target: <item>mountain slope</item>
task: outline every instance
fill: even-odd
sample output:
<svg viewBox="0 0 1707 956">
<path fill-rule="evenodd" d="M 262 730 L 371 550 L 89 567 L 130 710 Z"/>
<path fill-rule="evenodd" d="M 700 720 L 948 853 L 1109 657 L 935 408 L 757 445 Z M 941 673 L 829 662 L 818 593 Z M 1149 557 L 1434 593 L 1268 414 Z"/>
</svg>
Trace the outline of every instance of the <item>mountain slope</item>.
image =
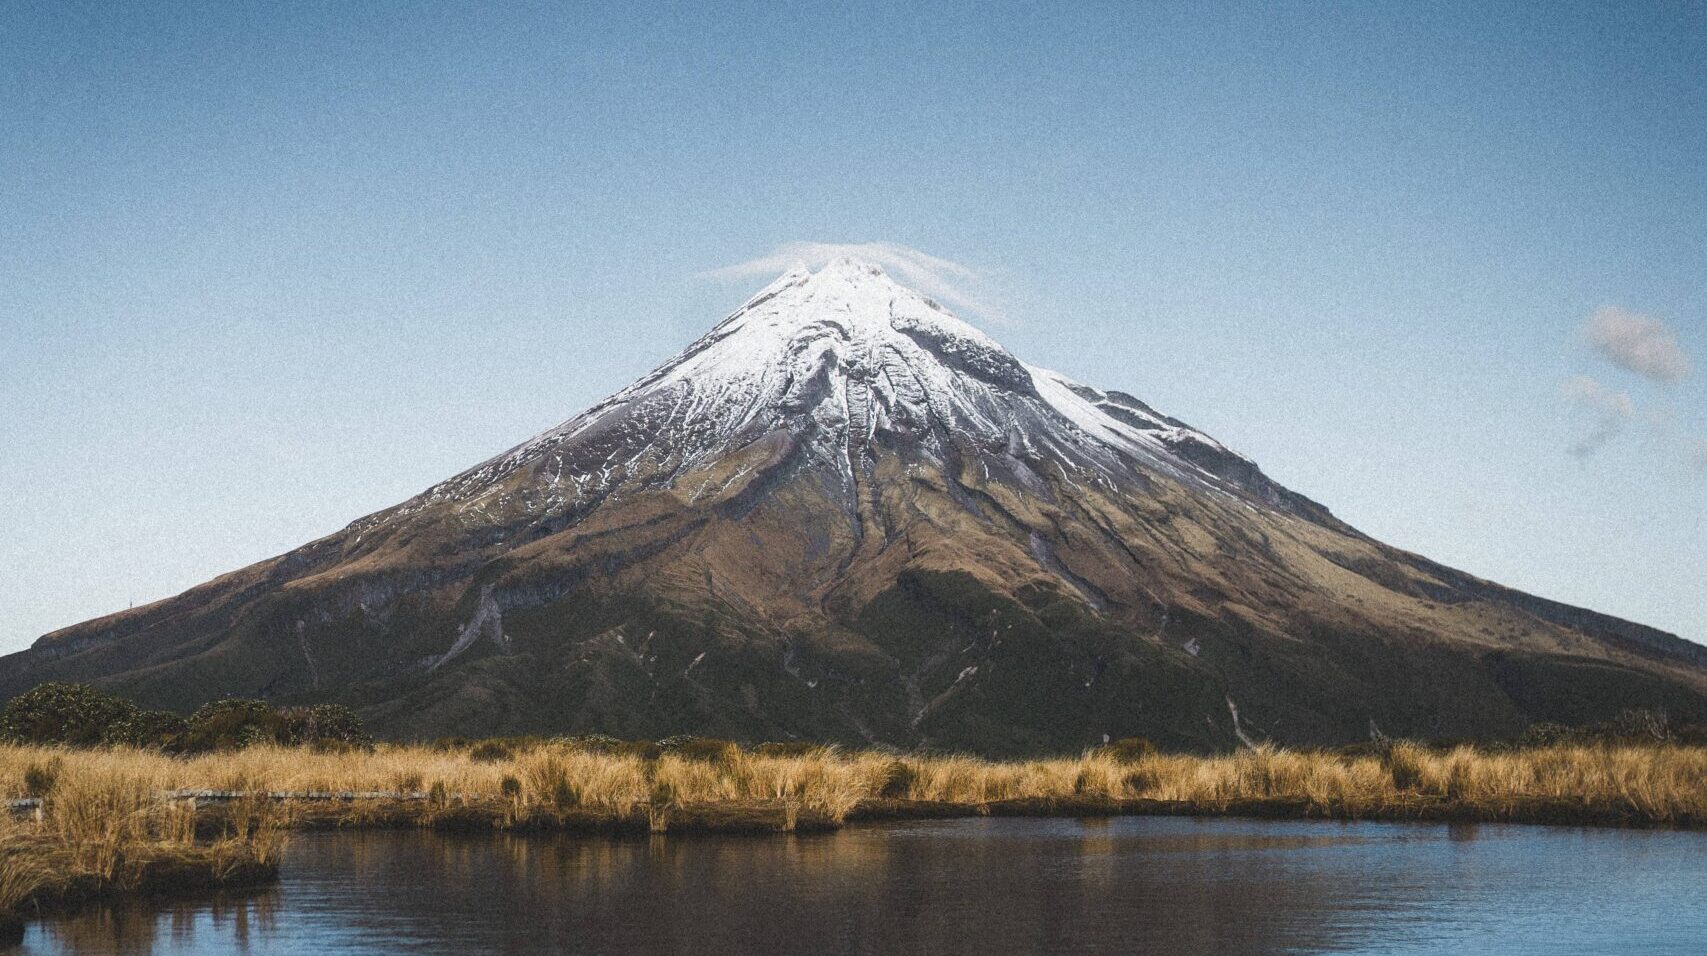
<svg viewBox="0 0 1707 956">
<path fill-rule="evenodd" d="M 1146 734 L 1170 745 L 1216 749 L 1258 739 L 1334 743 L 1380 732 L 1437 736 L 1513 733 L 1535 719 L 1585 721 L 1639 705 L 1707 718 L 1707 650 L 1647 628 L 1510 591 L 1370 540 L 1204 434 L 1122 392 L 1103 392 L 1021 362 L 978 331 L 868 264 L 842 259 L 814 273 L 793 269 L 652 374 L 558 427 L 342 531 L 167 600 L 52 633 L 0 665 L 0 694 L 12 695 L 46 678 L 91 679 L 152 704 L 183 708 L 225 694 L 346 701 L 391 735 L 597 731 L 632 737 L 694 732 L 754 739 L 802 738 L 1012 752 L 1075 748 L 1111 736 Z"/>
</svg>

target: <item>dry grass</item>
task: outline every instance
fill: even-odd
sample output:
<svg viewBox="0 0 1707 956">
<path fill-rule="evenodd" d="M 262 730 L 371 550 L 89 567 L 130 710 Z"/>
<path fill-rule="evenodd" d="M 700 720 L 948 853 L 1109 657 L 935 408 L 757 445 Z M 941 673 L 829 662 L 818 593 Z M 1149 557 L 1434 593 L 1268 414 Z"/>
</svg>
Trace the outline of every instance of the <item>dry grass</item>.
<svg viewBox="0 0 1707 956">
<path fill-rule="evenodd" d="M 0 913 L 12 912 L 36 896 L 53 878 L 54 874 L 47 859 L 40 854 L 31 851 L 28 838 L 14 826 L 5 826 L 0 835 Z"/>
<path fill-rule="evenodd" d="M 840 826 L 852 814 L 1163 812 L 1230 813 L 1394 819 L 1473 819 L 1585 824 L 1707 826 L 1707 748 L 1666 745 L 1560 745 L 1521 750 L 1433 749 L 1400 742 L 1367 755 L 1256 748 L 1225 756 L 1086 754 L 1077 758 L 995 762 L 960 756 L 892 756 L 827 748 L 782 754 L 748 753 L 733 749 L 657 757 L 589 751 L 567 741 L 508 745 L 479 751 L 385 744 L 372 752 L 327 753 L 269 746 L 189 758 L 131 749 L 76 750 L 0 745 L 0 797 L 42 797 L 41 818 L 0 816 L 0 930 L 8 914 L 28 905 L 129 890 L 212 885 L 271 876 L 291 825 L 328 820 L 342 825 L 613 826 L 661 831 L 685 828 L 786 830 Z M 331 816 L 311 817 L 310 804 L 272 799 L 276 792 L 424 792 L 426 799 L 333 801 Z M 246 791 L 250 795 L 209 812 L 163 797 L 172 790 Z"/>
<path fill-rule="evenodd" d="M 162 799 L 162 791 L 172 776 L 159 758 L 127 751 L 49 752 L 31 748 L 0 748 L 7 797 L 40 796 L 41 814 L 0 816 L 0 916 L 33 904 L 52 903 L 138 890 L 163 890 L 178 886 L 207 886 L 268 878 L 275 871 L 289 823 L 282 808 L 267 800 L 229 808 L 217 821 L 201 819 L 189 804 Z M 52 778 L 45 784 L 41 768 L 53 766 Z"/>
<path fill-rule="evenodd" d="M 1694 825 L 1707 824 L 1707 749 L 1681 746 L 1562 746 L 1495 752 L 1465 746 L 1440 752 L 1401 742 L 1378 754 L 1356 755 L 1261 748 L 1226 756 L 1147 755 L 1126 762 L 1093 753 L 1078 757 L 1001 763 L 960 756 L 902 757 L 828 749 L 771 757 L 734 750 L 712 760 L 589 752 L 566 742 L 515 746 L 500 759 L 420 746 L 386 745 L 373 752 L 328 753 L 264 746 L 233 753 L 182 758 L 126 749 L 81 751 L 0 746 L 0 794 L 19 797 L 40 786 L 44 767 L 53 767 L 43 831 L 78 852 L 79 867 L 111 875 L 119 848 L 142 842 L 185 844 L 193 839 L 194 821 L 160 801 L 161 791 L 180 789 L 263 791 L 402 791 L 431 793 L 409 813 L 425 824 L 455 808 L 494 808 L 499 826 L 556 818 L 642 820 L 659 829 L 707 808 L 745 806 L 774 808 L 782 821 L 839 824 L 862 805 L 900 801 L 988 808 L 1019 800 L 1075 806 L 1141 801 L 1204 812 L 1227 812 L 1262 803 L 1316 816 L 1405 816 L 1448 810 L 1494 819 L 1525 819 L 1530 808 L 1547 807 L 1545 819 L 1573 806 L 1606 822 Z M 267 829 L 243 830 L 232 837 L 267 853 L 282 820 Z M 277 815 L 277 805 L 262 798 L 236 815 L 248 820 Z M 348 822 L 363 823 L 361 808 L 351 805 Z"/>
</svg>

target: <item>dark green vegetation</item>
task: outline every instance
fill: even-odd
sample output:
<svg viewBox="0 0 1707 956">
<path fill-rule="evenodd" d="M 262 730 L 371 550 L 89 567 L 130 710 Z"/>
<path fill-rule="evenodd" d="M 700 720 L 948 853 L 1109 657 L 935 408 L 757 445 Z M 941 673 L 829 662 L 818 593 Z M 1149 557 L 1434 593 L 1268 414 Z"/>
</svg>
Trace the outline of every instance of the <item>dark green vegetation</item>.
<svg viewBox="0 0 1707 956">
<path fill-rule="evenodd" d="M 278 708 L 259 700 L 225 699 L 204 705 L 187 717 L 165 711 L 151 711 L 86 684 L 48 681 L 0 706 L 0 744 L 134 747 L 178 754 L 195 754 L 264 744 L 330 751 L 373 747 L 374 741 L 351 708 L 332 704 Z M 474 762 L 502 763 L 543 745 L 562 744 L 588 754 L 655 760 L 666 755 L 692 761 L 725 762 L 748 752 L 755 756 L 777 758 L 815 756 L 834 741 L 762 741 L 745 746 L 732 740 L 678 733 L 658 740 L 626 740 L 605 734 L 535 735 L 477 738 L 440 736 L 429 743 L 433 750 L 465 754 Z M 1486 750 L 1570 745 L 1587 746 L 1674 744 L 1707 747 L 1707 722 L 1677 719 L 1664 709 L 1624 708 L 1608 719 L 1573 726 L 1550 721 L 1531 724 L 1515 735 L 1491 739 L 1436 737 L 1419 742 L 1437 750 L 1475 744 Z M 1190 753 L 1193 747 L 1160 748 L 1147 737 L 1123 737 L 1089 749 L 1091 756 L 1129 763 L 1165 752 Z M 1330 748 L 1325 751 L 1353 755 L 1387 753 L 1395 739 L 1379 734 L 1374 740 Z M 46 786 L 27 785 L 28 795 L 35 796 Z"/>
<path fill-rule="evenodd" d="M 224 699 L 205 704 L 186 717 L 166 711 L 146 710 L 89 685 L 56 681 L 44 683 L 8 701 L 0 713 L 0 741 L 21 744 L 60 744 L 85 747 L 103 745 L 151 748 L 173 753 L 190 753 L 239 748 L 259 743 L 319 746 L 370 746 L 373 739 L 362 730 L 359 718 L 348 707 L 332 704 L 280 708 L 259 700 Z"/>
<path fill-rule="evenodd" d="M 49 723 L 70 743 L 116 742 L 184 749 L 231 746 L 241 737 L 292 742 L 320 737 L 360 742 L 342 729 L 355 711 L 393 738 L 427 738 L 448 729 L 469 735 L 588 734 L 654 740 L 686 732 L 747 740 L 801 739 L 862 746 L 873 740 L 993 756 L 1068 752 L 1110 738 L 1146 736 L 1169 750 L 1212 752 L 1236 743 L 1228 700 L 1240 708 L 1248 739 L 1328 745 L 1377 734 L 1426 738 L 1514 739 L 1538 721 L 1577 726 L 1606 721 L 1634 705 L 1672 714 L 1677 723 L 1707 722 L 1707 701 L 1692 687 L 1623 664 L 1510 651 L 1478 655 L 1456 647 L 1319 634 L 1310 642 L 1277 645 L 1220 624 L 1181 616 L 1169 625 L 1201 648 L 1196 656 L 1137 637 L 1056 591 L 1038 586 L 1008 598 L 965 573 L 906 572 L 832 637 L 748 638 L 728 619 L 687 620 L 665 606 L 587 592 L 505 618 L 506 647 L 482 643 L 442 670 L 393 675 L 371 657 L 317 658 L 322 677 L 335 677 L 341 691 L 284 695 L 285 706 L 252 700 L 215 702 L 189 719 L 158 711 L 88 708 Z M 203 704 L 195 682 L 109 679 L 101 683 L 155 704 L 188 711 Z M 424 618 L 413 642 L 420 651 L 448 641 Z M 345 637 L 354 647 L 375 647 L 382 634 L 360 629 Z M 223 677 L 197 669 L 214 687 L 249 682 L 238 673 Z M 316 695 L 343 706 L 312 705 Z"/>
</svg>

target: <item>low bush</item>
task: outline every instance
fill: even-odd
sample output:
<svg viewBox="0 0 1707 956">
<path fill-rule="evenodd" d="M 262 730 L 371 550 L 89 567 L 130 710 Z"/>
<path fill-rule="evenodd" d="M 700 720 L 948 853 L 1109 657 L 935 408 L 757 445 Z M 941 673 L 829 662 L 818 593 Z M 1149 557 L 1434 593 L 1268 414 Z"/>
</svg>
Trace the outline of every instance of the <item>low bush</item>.
<svg viewBox="0 0 1707 956">
<path fill-rule="evenodd" d="M 739 745 L 727 740 L 682 735 L 659 741 L 657 747 L 661 753 L 677 757 L 684 760 L 714 763 L 732 761 L 740 755 Z"/>
<path fill-rule="evenodd" d="M 334 751 L 372 746 L 372 738 L 361 729 L 359 719 L 351 709 L 342 705 L 326 704 L 292 708 L 274 708 L 263 700 L 228 698 L 204 705 L 192 715 L 173 749 L 190 753 L 243 748 L 260 744 L 324 746 Z"/>
<path fill-rule="evenodd" d="M 1674 743 L 1699 745 L 1707 743 L 1707 728 L 1697 724 L 1675 725 L 1665 710 L 1630 708 L 1605 721 L 1574 727 L 1551 722 L 1540 722 L 1532 725 L 1516 740 L 1516 746 L 1529 748 L 1564 745 L 1634 745 Z"/>
<path fill-rule="evenodd" d="M 584 752 L 604 754 L 616 752 L 627 744 L 627 742 L 606 734 L 589 734 L 564 737 L 561 742 L 570 748 Z"/>
<path fill-rule="evenodd" d="M 188 718 L 165 711 L 139 709 L 133 704 L 85 684 L 49 681 L 11 700 L 0 711 L 0 740 L 22 745 L 123 746 L 185 754 L 237 749 L 259 744 L 324 746 L 334 750 L 371 748 L 373 742 L 350 707 L 332 704 L 279 708 L 261 700 L 227 698 L 204 705 Z"/>
<path fill-rule="evenodd" d="M 1569 742 L 1574 734 L 1573 729 L 1562 724 L 1551 722 L 1540 722 L 1531 725 L 1521 736 L 1518 741 L 1519 746 L 1530 747 L 1552 746 Z"/>
<path fill-rule="evenodd" d="M 188 729 L 188 722 L 184 717 L 167 711 L 153 710 L 133 710 L 130 714 L 111 725 L 104 737 L 103 743 L 150 749 L 171 749 L 181 739 Z"/>
<path fill-rule="evenodd" d="M 288 708 L 281 710 L 285 733 L 277 742 L 288 745 L 308 743 L 338 743 L 356 747 L 371 747 L 373 738 L 363 730 L 359 717 L 349 707 L 336 704 L 318 704 L 299 708 Z"/>
<path fill-rule="evenodd" d="M 135 705 L 85 684 L 55 681 L 44 683 L 9 701 L 0 713 L 0 739 L 18 744 L 63 744 L 71 746 L 97 746 L 107 742 L 112 729 L 131 719 L 136 711 Z"/>
</svg>

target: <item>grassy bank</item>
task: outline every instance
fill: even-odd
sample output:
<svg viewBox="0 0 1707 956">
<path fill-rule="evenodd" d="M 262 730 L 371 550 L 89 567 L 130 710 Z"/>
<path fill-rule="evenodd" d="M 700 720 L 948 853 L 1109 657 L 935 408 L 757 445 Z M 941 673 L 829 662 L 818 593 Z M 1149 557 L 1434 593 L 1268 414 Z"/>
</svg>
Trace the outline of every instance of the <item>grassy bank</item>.
<svg viewBox="0 0 1707 956">
<path fill-rule="evenodd" d="M 1366 753 L 1300 752 L 1263 748 L 1217 757 L 1103 751 L 1070 758 L 998 763 L 958 756 L 902 756 L 818 749 L 758 753 L 706 740 L 662 754 L 654 746 L 542 741 L 428 747 L 392 745 L 332 752 L 266 745 L 218 754 L 173 757 L 153 750 L 0 746 L 0 796 L 40 798 L 40 809 L 0 821 L 0 911 L 13 913 L 106 894 L 260 881 L 272 877 L 286 830 L 302 826 L 394 826 L 484 829 L 576 829 L 639 832 L 744 831 L 776 832 L 836 828 L 849 820 L 981 814 L 1230 814 L 1351 819 L 1500 821 L 1640 826 L 1707 827 L 1707 748 L 1675 745 L 1561 745 L 1513 750 L 1437 749 L 1399 742 Z M 200 806 L 172 795 L 186 790 L 246 795 Z"/>
<path fill-rule="evenodd" d="M 0 944 L 21 934 L 23 914 L 116 895 L 256 884 L 274 880 L 287 829 L 286 809 L 266 800 L 239 801 L 211 815 L 183 802 L 163 800 L 154 775 L 145 771 L 159 759 L 136 753 L 53 752 L 31 748 L 7 748 L 2 758 L 7 769 L 5 795 L 45 794 L 38 808 L 0 815 Z"/>
<path fill-rule="evenodd" d="M 1581 821 L 1676 826 L 1707 825 L 1707 748 L 1675 745 L 1568 745 L 1493 751 L 1466 746 L 1436 750 L 1401 742 L 1370 753 L 1307 752 L 1265 748 L 1224 756 L 1091 753 L 1077 757 L 1000 763 L 958 756 L 901 756 L 814 748 L 788 753 L 746 752 L 732 745 L 706 741 L 674 753 L 627 752 L 558 741 L 442 747 L 391 745 L 333 753 L 269 746 L 185 758 L 126 748 L 84 750 L 0 745 L 0 795 L 45 797 L 46 827 L 75 840 L 123 815 L 125 838 L 180 833 L 155 794 L 186 790 L 262 792 L 396 792 L 420 797 L 399 802 L 408 817 L 426 825 L 486 819 L 491 826 L 644 820 L 651 829 L 668 830 L 714 808 L 762 806 L 797 824 L 837 826 L 852 816 L 944 808 L 988 812 L 1028 804 L 1141 806 L 1160 811 L 1221 813 L 1266 803 L 1303 815 L 1356 818 L 1460 817 L 1523 822 L 1538 808 L 1552 821 L 1561 807 L 1576 809 Z M 358 823 L 374 801 L 332 801 L 331 809 L 297 808 L 288 822 L 299 824 L 341 814 Z"/>
</svg>

